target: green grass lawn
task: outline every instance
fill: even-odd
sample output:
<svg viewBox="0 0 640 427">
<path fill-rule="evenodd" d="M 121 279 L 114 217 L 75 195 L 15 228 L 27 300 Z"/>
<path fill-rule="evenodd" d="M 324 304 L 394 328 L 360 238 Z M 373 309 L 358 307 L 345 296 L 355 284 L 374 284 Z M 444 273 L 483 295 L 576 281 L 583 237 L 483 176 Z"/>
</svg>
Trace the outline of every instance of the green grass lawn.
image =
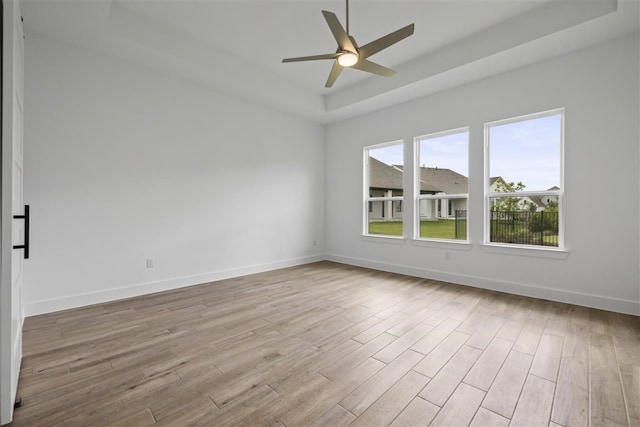
<svg viewBox="0 0 640 427">
<path fill-rule="evenodd" d="M 455 220 L 450 220 L 443 219 L 435 221 L 421 221 L 420 232 L 420 237 L 425 238 L 455 239 Z M 396 236 L 402 236 L 402 222 L 398 221 L 399 222 L 371 222 L 369 225 L 369 234 L 376 234 Z"/>
<path fill-rule="evenodd" d="M 456 239 L 455 234 L 455 220 L 440 219 L 436 221 L 421 221 L 420 230 L 420 238 L 447 239 Z M 544 231 L 541 242 L 539 237 L 539 233 L 531 233 L 525 228 L 521 228 L 519 233 L 524 235 L 528 239 L 521 241 L 517 239 L 513 240 L 512 236 L 504 236 L 492 235 L 491 242 L 497 242 L 549 246 L 558 246 L 558 232 Z M 403 236 L 402 221 L 392 222 L 371 222 L 369 225 L 369 234 L 376 235 Z M 459 239 L 463 240 L 466 236 L 460 236 Z"/>
<path fill-rule="evenodd" d="M 369 222 L 369 234 L 387 235 L 396 236 L 402 236 L 403 232 L 403 225 L 401 221 L 395 221 L 391 222 Z"/>
</svg>

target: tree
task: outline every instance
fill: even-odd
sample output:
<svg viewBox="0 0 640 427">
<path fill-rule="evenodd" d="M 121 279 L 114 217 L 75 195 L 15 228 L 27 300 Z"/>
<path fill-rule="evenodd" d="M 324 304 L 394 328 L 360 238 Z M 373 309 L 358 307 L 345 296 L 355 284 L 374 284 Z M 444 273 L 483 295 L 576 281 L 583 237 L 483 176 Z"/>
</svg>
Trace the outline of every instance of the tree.
<svg viewBox="0 0 640 427">
<path fill-rule="evenodd" d="M 533 232 L 547 231 L 558 234 L 559 214 L 559 210 L 557 202 L 550 202 L 548 206 L 542 211 L 537 213 L 534 219 L 530 225 L 530 230 Z"/>
<path fill-rule="evenodd" d="M 494 211 L 507 212 L 512 212 L 522 210 L 536 211 L 536 207 L 534 203 L 522 199 L 518 197 L 501 197 L 494 200 L 493 209 Z M 526 186 L 520 181 L 516 183 L 512 182 L 506 182 L 499 178 L 496 182 L 496 192 L 515 192 L 522 191 Z"/>
</svg>

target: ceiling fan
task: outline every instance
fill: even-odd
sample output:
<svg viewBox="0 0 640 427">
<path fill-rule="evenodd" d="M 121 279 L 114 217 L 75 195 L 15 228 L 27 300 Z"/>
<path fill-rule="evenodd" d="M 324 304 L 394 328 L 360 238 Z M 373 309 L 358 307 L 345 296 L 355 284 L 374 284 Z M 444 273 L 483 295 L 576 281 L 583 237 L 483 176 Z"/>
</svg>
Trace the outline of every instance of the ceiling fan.
<svg viewBox="0 0 640 427">
<path fill-rule="evenodd" d="M 282 63 L 330 59 L 335 60 L 325 85 L 326 88 L 331 88 L 344 68 L 348 67 L 375 74 L 388 77 L 393 75 L 397 72 L 368 60 L 367 58 L 413 34 L 415 24 L 411 24 L 360 47 L 349 33 L 349 0 L 346 0 L 346 31 L 342 26 L 335 14 L 331 12 L 322 10 L 322 13 L 338 45 L 335 53 L 324 54 L 304 57 L 286 58 L 282 60 Z"/>
</svg>

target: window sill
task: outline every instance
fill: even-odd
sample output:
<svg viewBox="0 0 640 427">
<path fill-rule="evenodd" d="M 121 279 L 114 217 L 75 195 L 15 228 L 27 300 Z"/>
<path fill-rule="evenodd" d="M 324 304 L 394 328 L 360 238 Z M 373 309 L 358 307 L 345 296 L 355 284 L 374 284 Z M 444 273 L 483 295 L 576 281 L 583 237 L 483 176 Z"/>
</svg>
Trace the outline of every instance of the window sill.
<svg viewBox="0 0 640 427">
<path fill-rule="evenodd" d="M 509 255 L 533 257 L 552 259 L 566 259 L 569 255 L 569 250 L 565 248 L 537 247 L 516 245 L 496 244 L 486 244 L 481 245 L 483 252 Z"/>
<path fill-rule="evenodd" d="M 402 236 L 377 235 L 376 235 L 362 234 L 362 240 L 371 242 L 382 243 L 401 245 L 405 244 L 405 238 Z"/>
<path fill-rule="evenodd" d="M 468 251 L 472 249 L 472 244 L 468 241 L 453 240 L 441 239 L 414 239 L 411 243 L 415 246 L 435 248 L 445 249 L 450 250 L 459 250 Z"/>
</svg>

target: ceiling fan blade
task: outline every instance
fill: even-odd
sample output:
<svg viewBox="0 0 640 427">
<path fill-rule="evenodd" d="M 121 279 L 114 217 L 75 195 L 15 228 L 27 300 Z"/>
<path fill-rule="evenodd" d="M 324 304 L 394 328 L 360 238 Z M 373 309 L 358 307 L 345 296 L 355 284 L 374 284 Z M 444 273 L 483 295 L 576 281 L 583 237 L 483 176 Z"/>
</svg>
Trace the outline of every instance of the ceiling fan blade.
<svg viewBox="0 0 640 427">
<path fill-rule="evenodd" d="M 341 50 L 347 50 L 355 53 L 357 51 L 351 40 L 336 16 L 333 12 L 325 11 L 323 10 L 322 12 L 333 35 Z"/>
<path fill-rule="evenodd" d="M 361 58 L 366 58 L 400 41 L 414 33 L 414 23 L 409 25 L 389 34 L 367 44 L 359 48 L 359 54 Z"/>
<path fill-rule="evenodd" d="M 281 61 L 284 63 L 291 62 L 310 61 L 317 60 L 334 59 L 339 55 L 335 53 L 330 53 L 332 54 L 326 54 L 302 57 L 286 58 Z"/>
<path fill-rule="evenodd" d="M 389 77 L 397 73 L 396 71 L 380 65 L 365 59 L 366 60 L 361 60 L 357 63 L 351 67 L 359 70 L 379 75 Z"/>
<path fill-rule="evenodd" d="M 336 61 L 335 61 L 325 85 L 326 88 L 331 88 L 342 71 L 344 67 L 343 67 Z"/>
</svg>

